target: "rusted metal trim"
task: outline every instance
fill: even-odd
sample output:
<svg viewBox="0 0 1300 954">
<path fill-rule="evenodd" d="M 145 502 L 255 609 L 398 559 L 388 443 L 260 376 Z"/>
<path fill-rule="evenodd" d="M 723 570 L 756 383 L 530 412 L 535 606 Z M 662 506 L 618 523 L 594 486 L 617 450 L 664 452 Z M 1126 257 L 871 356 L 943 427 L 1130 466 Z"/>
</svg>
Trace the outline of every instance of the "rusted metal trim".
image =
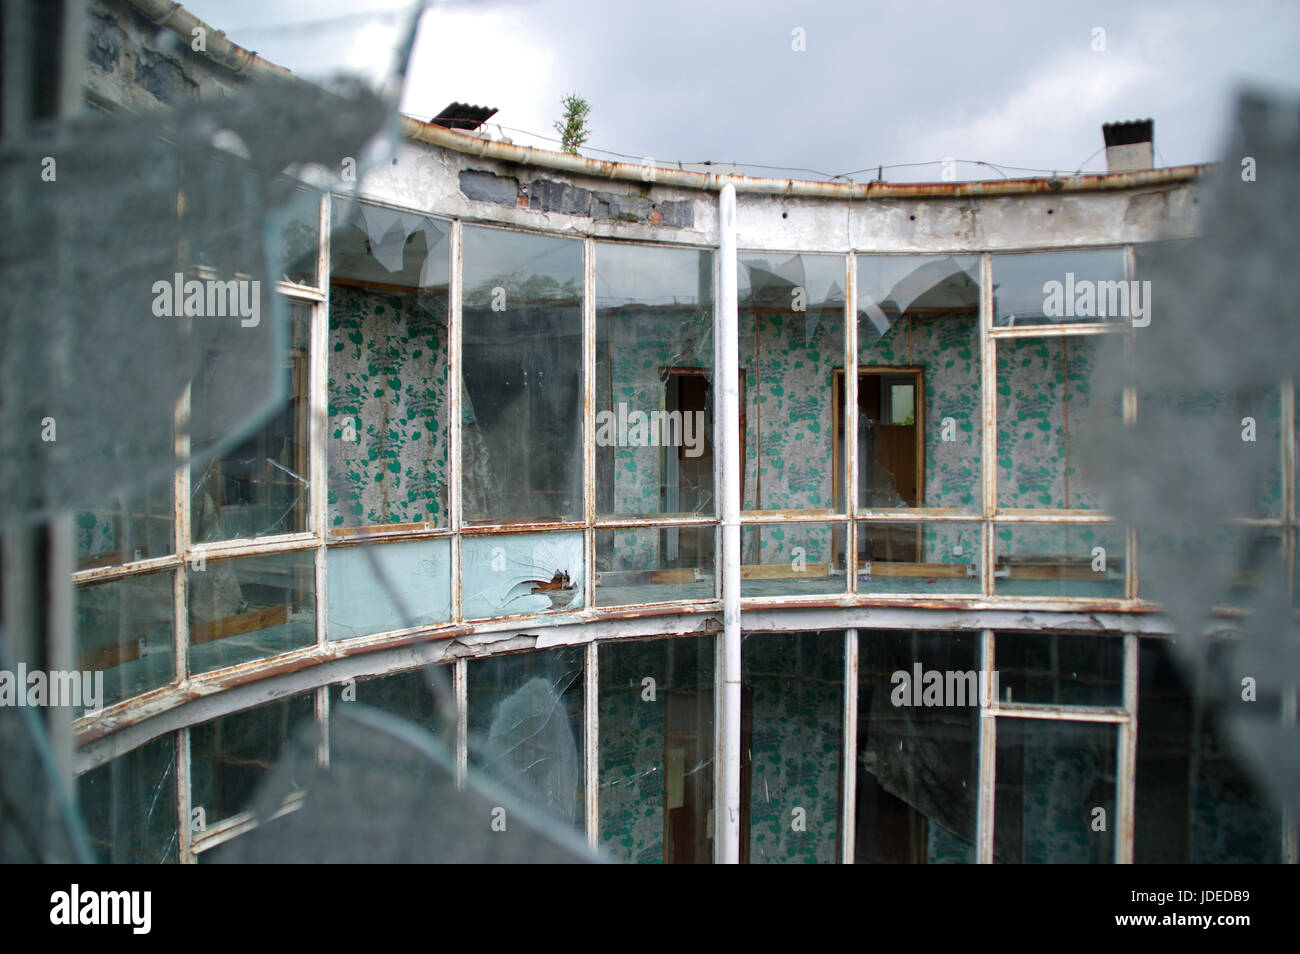
<svg viewBox="0 0 1300 954">
<path fill-rule="evenodd" d="M 990 707 L 990 701 L 981 692 L 979 716 L 977 807 L 976 860 L 980 864 L 994 864 L 994 835 L 996 792 L 996 719 Z M 981 672 L 985 685 L 996 686 L 995 639 L 992 629 L 983 629 L 980 638 L 980 650 Z"/>
<path fill-rule="evenodd" d="M 1120 707 L 1091 707 L 1022 703 L 1004 703 L 995 701 L 989 711 L 998 718 L 1013 718 L 1038 720 L 1125 724 L 1131 720 L 1127 709 Z"/>
<path fill-rule="evenodd" d="M 843 376 L 844 387 L 843 408 L 844 473 L 838 476 L 844 481 L 845 501 L 848 523 L 845 529 L 845 569 L 848 594 L 858 593 L 857 536 L 858 526 L 855 519 L 861 515 L 858 494 L 858 375 L 846 371 Z M 844 349 L 843 368 L 859 368 L 857 253 L 851 250 L 845 258 L 846 278 L 846 295 L 844 321 Z"/>
<path fill-rule="evenodd" d="M 126 563 L 73 571 L 70 575 L 71 583 L 79 588 L 175 569 L 181 564 L 182 558 L 174 554 Z"/>
<path fill-rule="evenodd" d="M 260 820 L 253 811 L 244 811 L 220 820 L 212 825 L 193 842 L 192 853 L 196 856 L 217 847 L 257 828 L 266 822 L 272 821 L 299 810 L 305 801 L 307 793 L 302 791 L 296 791 L 289 794 L 275 811 L 264 820 Z"/>
<path fill-rule="evenodd" d="M 768 509 L 764 510 L 743 510 L 741 516 L 742 522 L 746 524 L 767 524 L 793 522 L 824 522 L 838 518 L 842 520 L 847 519 L 847 513 L 836 513 L 830 509 Z"/>
<path fill-rule="evenodd" d="M 215 562 L 242 557 L 297 552 L 313 549 L 322 541 L 316 534 L 309 532 L 295 532 L 295 533 L 257 538 L 251 541 L 244 539 L 195 543 L 190 546 L 188 555 L 191 559 L 201 557 L 206 561 Z"/>
<path fill-rule="evenodd" d="M 447 538 L 456 533 L 449 527 L 433 527 L 431 522 L 423 522 L 423 527 L 411 529 L 416 525 L 407 525 L 408 529 L 381 529 L 376 525 L 360 528 L 334 527 L 327 530 L 327 543 L 330 548 L 360 545 L 370 543 L 382 543 Z"/>
<path fill-rule="evenodd" d="M 991 520 L 997 509 L 997 441 L 996 418 L 997 394 L 996 386 L 997 362 L 997 344 L 991 333 L 993 314 L 993 284 L 991 255 L 986 253 L 981 255 L 980 314 L 979 318 L 981 367 L 981 458 L 982 514 L 983 522 L 981 572 L 982 592 L 987 599 L 995 596 L 993 568 L 995 560 L 995 541 Z"/>
<path fill-rule="evenodd" d="M 721 430 L 721 534 L 722 538 L 721 589 L 723 604 L 723 635 L 719 638 L 718 693 L 721 719 L 714 724 L 719 727 L 719 809 L 715 817 L 715 849 L 719 863 L 739 864 L 741 803 L 740 754 L 742 724 L 741 617 L 741 473 L 744 465 L 739 452 L 739 409 L 736 192 L 729 183 L 720 189 L 718 204 L 719 225 L 718 286 L 715 296 L 715 359 L 718 366 Z"/>
<path fill-rule="evenodd" d="M 1086 336 L 1130 333 L 1130 326 L 1119 322 L 1113 322 L 1108 324 L 1090 323 L 1043 325 L 995 326 L 991 330 L 991 336 L 995 338 L 1065 338 L 1077 336 Z"/>
<path fill-rule="evenodd" d="M 1116 757 L 1117 761 L 1115 848 L 1116 864 L 1132 864 L 1134 859 L 1135 798 L 1136 788 L 1139 669 L 1138 636 L 1130 634 L 1124 637 L 1123 699 L 1128 720 L 1119 726 Z"/>
<path fill-rule="evenodd" d="M 175 759 L 176 799 L 178 843 L 178 855 L 177 860 L 179 864 L 194 864 L 192 829 L 191 758 L 190 735 L 188 727 L 175 732 Z"/>
<path fill-rule="evenodd" d="M 1117 522 L 1117 517 L 1102 511 L 1071 509 L 1040 510 L 1029 508 L 1008 508 L 997 510 L 992 517 L 994 524 L 1112 524 Z"/>
<path fill-rule="evenodd" d="M 1054 194 L 1137 188 L 1195 180 L 1214 170 L 1214 165 L 1191 165 L 1164 169 L 1082 176 L 946 183 L 841 183 L 690 172 L 656 166 L 655 181 L 658 185 L 719 192 L 728 183 L 738 193 L 838 199 L 917 198 L 954 198 L 990 195 Z M 408 139 L 439 146 L 458 152 L 508 163 L 539 166 L 578 175 L 643 183 L 644 165 L 591 159 L 581 156 L 487 140 L 402 115 L 402 132 Z"/>
<path fill-rule="evenodd" d="M 462 335 L 463 325 L 463 224 L 458 220 L 452 220 L 450 236 L 448 346 L 447 376 L 450 383 L 448 404 L 449 466 L 448 494 L 450 525 L 453 535 L 450 545 L 451 619 L 461 621 L 463 613 L 462 577 L 463 541 L 462 489 L 461 485 L 463 441 L 462 399 L 463 377 L 462 367 L 463 345 Z"/>
<path fill-rule="evenodd" d="M 522 521 L 518 523 L 502 524 L 463 523 L 460 534 L 467 537 L 505 535 L 548 532 L 579 532 L 586 529 L 587 525 L 584 521 Z"/>
<path fill-rule="evenodd" d="M 324 302 L 327 294 L 324 290 L 285 281 L 278 281 L 276 285 L 276 291 L 290 300 L 306 304 L 314 304 Z"/>
<path fill-rule="evenodd" d="M 711 516 L 705 517 L 621 516 L 596 517 L 594 524 L 595 530 L 640 529 L 713 526 L 720 526 L 720 518 Z"/>
<path fill-rule="evenodd" d="M 596 505 L 595 402 L 596 372 L 595 242 L 589 237 L 583 241 L 584 289 L 582 314 L 583 390 L 583 415 L 581 424 L 583 439 L 583 483 L 584 545 L 583 550 L 584 572 L 582 606 L 587 607 L 595 605 L 595 533 Z M 593 830 L 589 821 L 588 826 L 589 837 Z"/>
<path fill-rule="evenodd" d="M 187 381 L 174 409 L 173 422 L 174 452 L 180 464 L 174 472 L 173 485 L 173 546 L 178 563 L 173 576 L 173 645 L 176 685 L 183 685 L 188 677 L 188 649 L 189 645 L 188 612 L 188 554 L 191 537 L 190 508 L 190 487 L 191 483 L 189 426 L 191 411 L 192 383 Z"/>
<path fill-rule="evenodd" d="M 855 862 L 856 832 L 856 779 L 858 723 L 858 676 L 859 654 L 858 631 L 854 629 L 844 630 L 844 662 L 843 717 L 841 747 L 841 809 L 839 846 L 841 864 L 851 864 Z"/>
<path fill-rule="evenodd" d="M 979 524 L 983 518 L 979 512 L 971 511 L 963 511 L 947 508 L 917 508 L 910 510 L 863 510 L 858 513 L 856 521 L 860 524 L 883 524 L 896 523 L 900 524 L 927 523 Z"/>
<path fill-rule="evenodd" d="M 595 850 L 599 844 L 599 694 L 599 644 L 595 641 L 588 643 L 585 652 L 584 695 L 584 815 L 588 844 Z"/>
<path fill-rule="evenodd" d="M 453 687 L 457 712 L 455 751 L 455 778 L 457 789 L 464 790 L 466 782 L 468 759 L 468 689 L 467 668 L 468 662 L 465 657 L 455 660 L 453 671 Z"/>
</svg>

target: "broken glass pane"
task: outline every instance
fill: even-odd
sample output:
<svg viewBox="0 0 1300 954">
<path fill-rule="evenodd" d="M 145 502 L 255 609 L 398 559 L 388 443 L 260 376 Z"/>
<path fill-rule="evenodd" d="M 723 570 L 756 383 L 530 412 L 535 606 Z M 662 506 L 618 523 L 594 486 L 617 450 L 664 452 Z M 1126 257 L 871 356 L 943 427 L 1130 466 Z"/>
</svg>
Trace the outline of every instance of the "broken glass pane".
<svg viewBox="0 0 1300 954">
<path fill-rule="evenodd" d="M 173 570 L 81 587 L 76 590 L 78 669 L 102 678 L 103 696 L 99 704 L 104 707 L 176 680 L 173 625 L 174 609 Z"/>
<path fill-rule="evenodd" d="M 189 632 L 189 673 L 198 674 L 290 651 L 316 643 L 315 620 L 314 551 L 301 551 L 221 560 L 191 561 L 188 572 Z"/>
<path fill-rule="evenodd" d="M 198 857 L 225 863 L 430 863 L 568 863 L 597 860 L 580 834 L 543 811 L 531 809 L 498 784 L 469 771 L 464 789 L 455 782 L 454 757 L 435 737 L 409 721 L 369 707 L 345 705 L 331 713 L 329 766 L 318 765 L 315 740 L 302 731 L 283 748 L 273 771 L 261 785 L 253 801 L 262 825 Z M 271 820 L 273 814 L 294 792 L 310 792 L 293 810 Z"/>
<path fill-rule="evenodd" d="M 169 733 L 77 777 L 79 800 L 98 860 L 103 863 L 136 864 L 176 863 L 178 859 L 178 822 L 176 792 L 175 733 Z"/>
<path fill-rule="evenodd" d="M 463 234 L 463 335 L 464 369 L 462 407 L 463 512 L 467 521 L 480 523 L 530 520 L 575 521 L 583 515 L 583 343 L 584 255 L 581 241 L 466 225 Z"/>
<path fill-rule="evenodd" d="M 1141 327 L 1151 320 L 1150 288 L 1126 281 L 1124 249 L 1083 249 L 1064 252 L 993 255 L 992 260 L 994 291 L 994 327 L 1051 324 L 1129 322 Z"/>
<path fill-rule="evenodd" d="M 191 539 L 197 543 L 300 532 L 308 529 L 310 471 L 309 452 L 308 343 L 311 307 L 301 303 L 292 303 L 292 332 L 289 348 L 283 354 L 280 373 L 284 376 L 287 398 L 274 415 L 237 446 L 231 448 L 191 471 Z M 215 347 L 208 352 L 204 373 L 193 381 L 192 400 L 196 413 L 202 413 L 222 379 L 222 367 L 240 356 Z M 196 452 L 204 450 L 202 442 L 195 444 Z"/>
<path fill-rule="evenodd" d="M 963 632 L 863 631 L 859 631 L 856 841 L 854 852 L 856 863 L 975 863 L 980 681 L 975 636 Z"/>
<path fill-rule="evenodd" d="M 842 548 L 845 535 L 845 524 L 786 522 L 774 524 L 744 526 L 741 532 L 741 593 L 745 597 L 843 593 L 846 581 Z M 841 550 L 833 554 L 832 547 L 838 540 Z"/>
<path fill-rule="evenodd" d="M 328 595 L 328 639 L 339 640 L 436 624 L 450 619 L 450 540 L 435 539 L 331 548 L 327 551 Z"/>
<path fill-rule="evenodd" d="M 581 830 L 583 823 L 583 647 L 565 647 L 470 661 L 468 669 L 468 704 L 469 754 L 471 763 L 489 779 L 495 780 L 524 801 Z"/>
<path fill-rule="evenodd" d="M 257 787 L 273 768 L 282 748 L 290 740 L 301 723 L 315 724 L 314 692 L 307 692 L 213 720 L 191 728 L 191 803 L 194 814 L 193 830 L 196 837 L 215 823 L 249 809 Z"/>
<path fill-rule="evenodd" d="M 715 598 L 714 549 L 715 529 L 711 527 L 674 527 L 670 528 L 628 528 L 595 531 L 597 579 L 594 599 L 598 606 L 627 605 L 682 600 L 710 600 Z"/>
<path fill-rule="evenodd" d="M 335 209 L 331 240 L 328 458 L 330 525 L 335 534 L 448 526 L 448 343 L 450 222 L 366 203 L 357 203 L 346 213 Z"/>
<path fill-rule="evenodd" d="M 839 632 L 780 634 L 746 634 L 742 643 L 742 709 L 742 723 L 749 726 L 749 739 L 741 738 L 742 801 L 747 809 L 741 833 L 750 863 L 835 863 L 839 862 L 842 716 L 844 688 L 844 633 Z"/>
<path fill-rule="evenodd" d="M 978 256 L 935 257 L 890 255 L 858 256 L 858 505 L 861 510 L 920 506 L 977 512 L 980 508 L 981 454 L 981 406 L 979 321 L 980 293 Z M 836 421 L 842 445 L 846 422 Z"/>
<path fill-rule="evenodd" d="M 405 53 L 371 69 L 382 76 L 383 95 L 364 83 L 340 78 L 327 89 L 290 77 L 269 76 L 201 98 L 188 71 L 209 69 L 170 31 L 119 32 L 107 48 L 96 45 L 88 70 L 95 90 L 116 93 L 123 108 L 49 125 L 5 141 L 0 217 L 8 224 L 0 240 L 8 305 L 0 329 L 7 346 L 0 357 L 0 412 L 15 425 L 0 432 L 0 521 L 31 520 L 54 511 L 85 507 L 170 473 L 178 460 L 172 433 L 172 413 L 191 379 L 204 377 L 212 346 L 225 358 L 190 422 L 194 451 L 212 454 L 241 438 L 284 397 L 277 373 L 288 322 L 272 290 L 285 269 L 282 254 L 296 254 L 303 213 L 295 204 L 305 176 L 320 184 L 356 180 L 372 162 L 368 147 L 380 142 L 391 153 L 394 107 Z M 410 42 L 414 23 L 410 8 L 397 25 Z M 125 63 L 141 64 L 132 77 Z"/>
<path fill-rule="evenodd" d="M 479 619 L 580 609 L 584 604 L 585 569 L 582 532 L 552 532 L 548 533 L 496 535 L 464 538 L 462 545 L 462 614 L 465 619 Z"/>
<path fill-rule="evenodd" d="M 608 642 L 600 645 L 599 714 L 599 796 L 601 845 L 618 859 L 630 863 L 711 863 L 713 854 L 714 811 L 714 692 L 715 638 L 705 637 Z"/>
<path fill-rule="evenodd" d="M 713 482 L 713 260 L 712 251 L 600 243 L 596 245 L 597 364 L 595 434 L 597 469 L 597 513 L 602 514 L 712 514 L 717 510 Z"/>
<path fill-rule="evenodd" d="M 837 481 L 832 441 L 835 414 L 834 371 L 844 364 L 845 257 L 841 255 L 794 255 L 748 252 L 741 254 L 738 276 L 741 409 L 741 454 L 746 466 L 742 479 L 743 508 L 749 510 L 833 510 Z"/>
</svg>

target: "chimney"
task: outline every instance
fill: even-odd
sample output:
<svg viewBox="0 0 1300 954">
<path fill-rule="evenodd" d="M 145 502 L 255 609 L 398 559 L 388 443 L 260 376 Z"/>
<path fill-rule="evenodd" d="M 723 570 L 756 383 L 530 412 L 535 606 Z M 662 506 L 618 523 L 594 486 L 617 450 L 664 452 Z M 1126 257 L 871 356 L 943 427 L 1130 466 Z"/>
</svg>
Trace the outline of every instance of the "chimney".
<svg viewBox="0 0 1300 954">
<path fill-rule="evenodd" d="M 1116 173 L 1153 169 L 1154 120 L 1150 119 L 1103 124 L 1102 128 L 1106 150 L 1107 173 Z"/>
</svg>

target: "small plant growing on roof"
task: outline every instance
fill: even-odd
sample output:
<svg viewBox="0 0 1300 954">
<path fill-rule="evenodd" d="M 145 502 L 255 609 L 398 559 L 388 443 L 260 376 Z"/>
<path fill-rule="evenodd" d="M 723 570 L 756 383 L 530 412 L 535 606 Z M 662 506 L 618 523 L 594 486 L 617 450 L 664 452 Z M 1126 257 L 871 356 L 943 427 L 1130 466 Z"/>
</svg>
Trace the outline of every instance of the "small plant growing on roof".
<svg viewBox="0 0 1300 954">
<path fill-rule="evenodd" d="M 554 123 L 555 130 L 560 134 L 562 142 L 561 147 L 565 153 L 578 155 L 578 150 L 590 137 L 590 129 L 587 123 L 587 117 L 591 108 L 586 100 L 575 93 L 570 93 L 561 100 L 565 115 Z"/>
</svg>

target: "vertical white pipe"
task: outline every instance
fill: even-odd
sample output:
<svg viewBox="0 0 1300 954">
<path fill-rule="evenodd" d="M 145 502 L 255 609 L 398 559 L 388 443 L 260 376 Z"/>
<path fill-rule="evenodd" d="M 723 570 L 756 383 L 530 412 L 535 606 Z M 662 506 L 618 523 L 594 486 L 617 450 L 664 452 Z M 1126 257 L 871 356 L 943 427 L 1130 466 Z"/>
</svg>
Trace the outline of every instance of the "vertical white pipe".
<svg viewBox="0 0 1300 954">
<path fill-rule="evenodd" d="M 740 620 L 740 481 L 738 356 L 736 198 L 734 186 L 728 182 L 721 190 L 719 200 L 719 247 L 717 308 L 715 314 L 715 344 L 720 381 L 718 410 L 721 426 L 722 593 L 724 614 L 721 725 L 723 757 L 721 779 L 723 813 L 716 827 L 718 841 L 717 858 L 720 863 L 739 863 L 740 850 L 741 639 Z"/>
</svg>

